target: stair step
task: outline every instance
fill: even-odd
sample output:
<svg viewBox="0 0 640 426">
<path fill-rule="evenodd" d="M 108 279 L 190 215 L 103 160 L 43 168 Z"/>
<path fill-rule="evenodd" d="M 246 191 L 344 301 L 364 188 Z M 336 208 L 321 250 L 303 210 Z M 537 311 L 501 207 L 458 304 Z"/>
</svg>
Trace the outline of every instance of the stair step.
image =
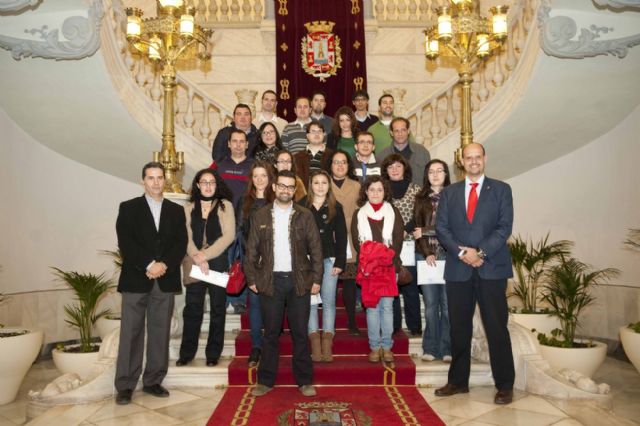
<svg viewBox="0 0 640 426">
<path fill-rule="evenodd" d="M 443 386 L 447 383 L 450 364 L 439 361 L 424 362 L 417 356 L 412 358 L 416 366 L 416 374 L 415 381 L 416 385 L 421 385 L 431 387 L 439 387 Z M 493 386 L 494 384 L 490 364 L 477 362 L 472 360 L 469 381 L 469 386 Z"/>
<path fill-rule="evenodd" d="M 339 329 L 341 328 L 348 329 L 348 317 L 344 307 L 337 307 L 336 309 L 335 328 Z M 366 329 L 366 314 L 363 310 L 362 312 L 356 312 L 355 318 L 357 326 L 361 329 Z M 250 325 L 248 313 L 246 313 L 241 315 L 240 324 L 242 330 L 250 330 Z M 319 326 L 322 328 L 322 307 L 318 311 Z M 285 314 L 284 328 L 288 330 L 288 322 Z M 228 314 L 226 318 L 230 318 Z"/>
<path fill-rule="evenodd" d="M 359 385 L 407 385 L 414 384 L 415 378 L 415 364 L 410 356 L 396 354 L 393 365 L 386 365 L 380 362 L 372 363 L 368 361 L 367 355 L 336 355 L 332 363 L 313 363 L 314 369 L 313 383 L 317 385 L 330 384 Z M 247 368 L 247 357 L 236 357 L 229 366 L 229 385 L 250 385 L 257 383 L 257 368 Z M 281 356 L 279 360 L 278 374 L 275 382 L 279 385 L 295 385 L 291 364 L 291 356 Z"/>
<path fill-rule="evenodd" d="M 361 330 L 360 336 L 353 336 L 349 335 L 348 330 L 336 330 L 336 332 L 333 343 L 333 354 L 349 355 L 368 354 L 370 350 L 366 330 Z M 239 356 L 248 356 L 252 350 L 250 333 L 244 330 L 239 332 L 235 342 L 235 354 Z M 394 353 L 403 354 L 408 354 L 409 344 L 407 337 L 404 333 L 399 333 L 393 336 L 394 345 L 392 349 Z M 292 355 L 293 345 L 290 333 L 285 332 L 280 336 L 279 343 L 279 350 L 281 355 Z"/>
</svg>

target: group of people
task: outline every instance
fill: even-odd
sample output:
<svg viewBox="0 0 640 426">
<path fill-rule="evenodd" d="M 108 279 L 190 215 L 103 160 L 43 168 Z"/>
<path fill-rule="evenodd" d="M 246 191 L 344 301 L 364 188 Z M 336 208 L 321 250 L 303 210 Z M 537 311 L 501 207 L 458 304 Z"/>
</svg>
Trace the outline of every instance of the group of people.
<svg viewBox="0 0 640 426">
<path fill-rule="evenodd" d="M 170 311 L 173 307 L 173 293 L 180 290 L 180 265 L 194 265 L 206 274 L 210 271 L 226 272 L 230 266 L 229 250 L 240 244 L 248 291 L 238 303 L 248 304 L 252 346 L 248 365 L 258 367 L 258 385 L 251 391 L 254 396 L 264 395 L 274 387 L 278 368 L 278 341 L 286 314 L 293 343 L 293 373 L 302 395 L 313 396 L 313 362 L 331 362 L 335 325 L 337 284 L 340 279 L 350 335 L 361 334 L 354 319 L 359 291 L 356 280 L 362 244 L 372 240 L 392 249 L 395 272 L 407 268 L 412 278 L 408 284 L 399 287 L 393 278 L 386 284 L 384 293 L 372 303 L 365 285 L 361 290 L 366 312 L 370 362 L 393 361 L 393 334 L 401 330 L 402 315 L 399 294 L 403 296 L 405 321 L 411 336 L 422 336 L 423 360 L 451 362 L 448 384 L 435 392 L 442 397 L 468 391 L 470 360 L 471 321 L 477 300 L 485 324 L 497 388 L 496 403 L 510 403 L 514 376 L 504 291 L 511 272 L 506 240 L 510 234 L 513 214 L 510 189 L 507 184 L 484 177 L 484 146 L 469 144 L 462 153 L 467 179 L 452 186 L 447 163 L 430 157 L 426 148 L 412 140 L 409 120 L 394 116 L 392 95 L 379 97 L 380 118 L 368 113 L 368 95 L 362 91 L 354 92 L 353 108 L 340 107 L 332 119 L 324 114 L 326 99 L 323 92 L 295 99 L 295 121 L 287 123 L 276 115 L 277 97 L 272 90 L 262 95 L 262 111 L 254 120 L 247 104 L 236 105 L 232 124 L 220 130 L 213 144 L 211 167 L 197 172 L 191 187 L 190 200 L 183 210 L 162 197 L 163 171 L 161 163 L 147 163 L 142 174 L 145 196 L 121 204 L 117 225 L 118 241 L 124 257 L 119 289 L 123 294 L 122 328 L 116 376 L 117 403 L 128 403 L 142 370 L 144 319 L 146 314 L 148 341 L 143 391 L 161 397 L 169 394 L 160 384 L 167 372 Z M 184 331 L 177 366 L 187 365 L 195 358 L 207 291 L 210 297 L 210 322 L 206 353 L 207 366 L 217 365 L 223 345 L 227 295 L 222 287 L 199 281 L 185 285 Z M 434 267 L 437 261 L 445 260 L 445 283 L 418 286 L 415 262 L 402 266 L 401 251 Z M 323 308 L 320 328 L 317 299 L 312 303 L 312 295 L 318 295 Z M 420 309 L 420 295 L 426 307 L 424 334 Z"/>
</svg>

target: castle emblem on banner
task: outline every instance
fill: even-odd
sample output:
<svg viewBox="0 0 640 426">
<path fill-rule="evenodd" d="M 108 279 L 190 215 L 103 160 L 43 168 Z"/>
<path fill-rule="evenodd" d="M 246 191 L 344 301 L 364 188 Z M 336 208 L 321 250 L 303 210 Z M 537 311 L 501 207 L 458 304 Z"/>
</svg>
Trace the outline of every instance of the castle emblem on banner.
<svg viewBox="0 0 640 426">
<path fill-rule="evenodd" d="M 302 53 L 301 58 L 302 66 L 306 73 L 320 79 L 321 82 L 325 82 L 327 78 L 336 75 L 337 71 L 341 66 L 342 60 L 341 53 L 340 40 L 338 36 L 332 33 L 335 23 L 330 21 L 312 21 L 305 24 L 308 34 L 302 38 L 301 47 Z"/>
</svg>

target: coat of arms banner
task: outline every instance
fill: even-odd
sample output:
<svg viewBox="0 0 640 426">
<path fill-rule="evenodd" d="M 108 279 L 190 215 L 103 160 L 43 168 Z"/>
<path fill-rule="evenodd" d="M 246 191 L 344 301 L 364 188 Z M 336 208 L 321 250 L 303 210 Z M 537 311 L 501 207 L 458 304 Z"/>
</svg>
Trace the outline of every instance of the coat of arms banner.
<svg viewBox="0 0 640 426">
<path fill-rule="evenodd" d="M 276 91 L 278 95 L 278 114 L 289 121 L 295 120 L 294 107 L 295 98 L 299 96 L 310 96 L 316 90 L 321 90 L 326 94 L 327 106 L 324 114 L 331 115 L 342 105 L 351 106 L 351 98 L 354 91 L 360 89 L 366 90 L 366 64 L 363 7 L 362 0 L 275 0 L 276 16 Z"/>
</svg>

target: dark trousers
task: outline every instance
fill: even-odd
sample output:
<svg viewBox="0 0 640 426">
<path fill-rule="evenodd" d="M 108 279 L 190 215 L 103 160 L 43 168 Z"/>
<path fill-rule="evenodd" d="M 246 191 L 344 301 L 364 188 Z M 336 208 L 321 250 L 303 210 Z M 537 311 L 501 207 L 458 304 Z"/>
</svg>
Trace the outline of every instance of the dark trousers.
<svg viewBox="0 0 640 426">
<path fill-rule="evenodd" d="M 417 284 L 417 270 L 415 266 L 407 266 L 407 268 L 410 272 L 413 278 L 411 283 L 399 287 L 404 303 L 404 314 L 407 327 L 410 331 L 422 331 L 421 310 L 420 296 L 421 292 Z"/>
<path fill-rule="evenodd" d="M 196 356 L 203 317 L 205 301 L 207 290 L 209 294 L 210 310 L 210 318 L 207 343 L 205 353 L 208 360 L 219 360 L 223 348 L 226 313 L 225 309 L 226 299 L 226 292 L 224 288 L 200 281 L 196 283 L 186 285 L 185 306 L 183 312 L 184 325 L 180 350 L 180 358 L 191 360 Z"/>
<path fill-rule="evenodd" d="M 343 304 L 344 304 L 348 319 L 348 326 L 351 330 L 357 328 L 355 317 L 356 297 L 356 284 L 354 279 L 343 279 L 342 282 L 342 290 Z"/>
<path fill-rule="evenodd" d="M 488 343 L 490 355 L 490 362 L 496 388 L 500 390 L 512 390 L 515 377 L 514 365 L 510 337 L 507 327 L 508 315 L 508 310 L 505 292 L 507 284 L 507 279 L 493 280 L 483 280 L 475 269 L 470 280 L 463 282 L 446 282 L 450 325 L 452 362 L 448 374 L 448 382 L 457 385 L 468 385 L 470 370 L 470 359 L 472 332 L 472 322 L 476 304 L 478 303 Z"/>
<path fill-rule="evenodd" d="M 264 324 L 264 331 L 261 360 L 258 369 L 258 383 L 271 387 L 274 386 L 278 370 L 279 350 L 278 342 L 284 315 L 286 309 L 290 331 L 293 342 L 293 349 L 292 366 L 295 379 L 298 386 L 311 384 L 313 377 L 313 367 L 310 352 L 307 332 L 310 310 L 310 292 L 303 296 L 297 296 L 291 274 L 274 273 L 273 277 L 274 291 L 273 297 L 260 293 L 259 295 L 262 317 Z"/>
<path fill-rule="evenodd" d="M 130 389 L 135 389 L 142 371 L 145 335 L 145 318 L 147 337 L 146 362 L 143 377 L 144 386 L 161 384 L 167 373 L 169 356 L 169 344 L 171 317 L 174 305 L 174 294 L 162 292 L 156 281 L 149 293 L 138 293 L 122 292 L 122 306 L 120 336 L 115 378 L 115 387 L 118 392 Z"/>
</svg>

